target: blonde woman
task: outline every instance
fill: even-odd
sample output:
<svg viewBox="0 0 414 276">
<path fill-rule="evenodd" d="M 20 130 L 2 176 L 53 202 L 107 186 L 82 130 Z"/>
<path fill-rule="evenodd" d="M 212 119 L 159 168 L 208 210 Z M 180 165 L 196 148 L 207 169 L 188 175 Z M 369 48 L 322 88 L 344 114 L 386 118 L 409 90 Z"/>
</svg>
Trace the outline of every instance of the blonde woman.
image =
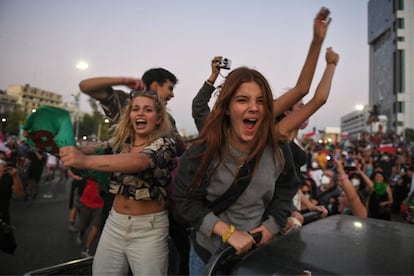
<svg viewBox="0 0 414 276">
<path fill-rule="evenodd" d="M 113 154 L 103 155 L 92 155 L 98 150 L 97 146 L 90 146 L 80 149 L 73 147 L 65 147 L 60 150 L 61 158 L 65 166 L 70 166 L 80 169 L 85 169 L 113 173 L 110 179 L 110 191 L 116 195 L 113 204 L 112 209 L 106 222 L 98 245 L 93 265 L 93 275 L 123 275 L 128 273 L 128 265 L 134 275 L 166 275 L 168 267 L 168 247 L 167 242 L 169 222 L 166 210 L 167 188 L 172 171 L 175 166 L 176 154 L 175 142 L 171 137 L 171 128 L 165 107 L 155 91 L 131 91 L 130 95 L 131 99 L 126 107 L 122 116 L 114 131 L 112 139 L 99 145 L 99 147 L 112 150 Z"/>
</svg>

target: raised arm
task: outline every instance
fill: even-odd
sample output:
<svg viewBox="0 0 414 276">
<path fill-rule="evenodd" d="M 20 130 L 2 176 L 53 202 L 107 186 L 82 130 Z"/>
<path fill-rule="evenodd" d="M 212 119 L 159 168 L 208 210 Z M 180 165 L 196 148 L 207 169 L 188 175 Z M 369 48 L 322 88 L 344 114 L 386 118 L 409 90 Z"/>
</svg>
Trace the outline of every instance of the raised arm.
<svg viewBox="0 0 414 276">
<path fill-rule="evenodd" d="M 356 166 L 357 172 L 358 173 L 359 173 L 366 185 L 366 189 L 369 194 L 371 194 L 374 189 L 374 185 L 373 182 L 370 177 L 368 177 L 360 167 L 361 166 Z"/>
<path fill-rule="evenodd" d="M 107 88 L 117 85 L 123 85 L 129 88 L 134 90 L 145 89 L 145 86 L 141 79 L 136 78 L 122 77 L 97 77 L 95 78 L 91 78 L 83 80 L 79 83 L 79 87 L 82 92 L 97 100 L 105 100 L 109 96 Z"/>
<path fill-rule="evenodd" d="M 292 138 L 291 132 L 299 127 L 301 123 L 308 119 L 311 115 L 315 113 L 319 108 L 325 104 L 328 98 L 330 91 L 333 78 L 335 72 L 336 66 L 339 60 L 339 55 L 335 52 L 334 52 L 331 47 L 327 49 L 325 57 L 326 61 L 326 66 L 321 80 L 318 85 L 314 95 L 311 100 L 298 110 L 290 113 L 289 116 L 284 117 L 278 124 L 278 132 L 284 137 L 288 137 Z"/>
<path fill-rule="evenodd" d="M 219 64 L 223 56 L 215 56 L 211 61 L 211 73 L 207 80 L 203 84 L 199 91 L 193 99 L 192 104 L 192 116 L 199 132 L 204 124 L 204 123 L 210 112 L 210 108 L 209 108 L 208 104 L 211 98 L 211 96 L 215 89 L 214 84 L 217 78 L 220 73 L 220 69 Z"/>
<path fill-rule="evenodd" d="M 351 207 L 352 213 L 354 216 L 363 217 L 367 217 L 367 210 L 361 200 L 356 190 L 349 179 L 348 175 L 345 173 L 341 160 L 334 158 L 334 162 L 335 162 L 338 173 L 339 182 L 338 183 L 339 185 L 343 190 Z"/>
<path fill-rule="evenodd" d="M 9 167 L 7 170 L 11 177 L 12 175 L 13 182 L 12 187 L 13 193 L 14 193 L 16 197 L 20 197 L 24 195 L 25 194 L 23 185 L 19 175 L 17 169 L 13 167 Z"/>
<path fill-rule="evenodd" d="M 313 36 L 304 65 L 295 86 L 286 93 L 274 100 L 273 104 L 274 106 L 274 113 L 275 117 L 279 116 L 307 94 L 310 88 L 315 71 L 321 48 L 323 42 L 325 38 L 329 24 L 331 20 L 329 16 L 330 12 L 328 8 L 322 7 L 314 19 L 313 28 Z"/>
</svg>

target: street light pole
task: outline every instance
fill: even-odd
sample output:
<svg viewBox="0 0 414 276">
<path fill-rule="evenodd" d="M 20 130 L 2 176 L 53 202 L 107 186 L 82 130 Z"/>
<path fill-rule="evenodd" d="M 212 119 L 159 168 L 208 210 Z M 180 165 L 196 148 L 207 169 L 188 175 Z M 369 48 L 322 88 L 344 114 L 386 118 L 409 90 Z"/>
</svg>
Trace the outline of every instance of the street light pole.
<svg viewBox="0 0 414 276">
<path fill-rule="evenodd" d="M 77 92 L 77 94 L 72 94 L 72 95 L 74 98 L 76 110 L 75 121 L 75 140 L 78 141 L 79 131 L 79 118 L 80 100 L 80 92 Z"/>
<path fill-rule="evenodd" d="M 80 117 L 79 119 L 80 107 L 80 91 L 78 91 L 77 94 L 73 95 L 72 93 L 73 98 L 74 97 L 76 109 L 76 120 L 75 133 L 75 137 L 76 141 L 78 141 L 79 131 L 79 123 Z M 76 68 L 81 71 L 85 71 L 89 67 L 88 63 L 84 62 L 85 61 L 80 61 L 76 64 Z"/>
</svg>

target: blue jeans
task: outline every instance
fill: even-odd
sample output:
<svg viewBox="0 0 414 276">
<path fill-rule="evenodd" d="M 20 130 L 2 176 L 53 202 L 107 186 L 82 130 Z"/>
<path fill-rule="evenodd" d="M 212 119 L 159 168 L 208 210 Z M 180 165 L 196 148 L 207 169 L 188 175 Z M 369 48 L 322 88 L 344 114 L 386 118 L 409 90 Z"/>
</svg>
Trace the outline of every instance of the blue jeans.
<svg viewBox="0 0 414 276">
<path fill-rule="evenodd" d="M 166 211 L 146 215 L 132 216 L 121 214 L 112 209 L 110 212 L 99 241 L 93 263 L 93 275 L 127 275 L 129 266 L 134 275 L 167 275 L 168 271 L 168 233 L 169 225 L 168 216 Z"/>
<path fill-rule="evenodd" d="M 192 275 L 203 275 L 206 267 L 206 265 L 199 255 L 197 253 L 194 248 L 192 244 L 191 245 L 190 249 L 189 264 L 189 274 Z"/>
</svg>

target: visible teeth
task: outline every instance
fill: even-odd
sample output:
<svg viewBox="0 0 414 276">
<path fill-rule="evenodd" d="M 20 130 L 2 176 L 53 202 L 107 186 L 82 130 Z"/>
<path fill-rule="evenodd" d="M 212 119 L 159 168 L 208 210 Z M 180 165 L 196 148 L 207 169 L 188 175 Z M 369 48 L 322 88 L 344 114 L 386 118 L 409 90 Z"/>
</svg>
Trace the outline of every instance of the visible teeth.
<svg viewBox="0 0 414 276">
<path fill-rule="evenodd" d="M 146 120 L 142 119 L 138 119 L 137 121 L 136 119 L 136 123 L 146 123 Z"/>
<path fill-rule="evenodd" d="M 254 123 L 258 120 L 256 119 L 246 119 L 244 120 L 252 123 Z"/>
</svg>

